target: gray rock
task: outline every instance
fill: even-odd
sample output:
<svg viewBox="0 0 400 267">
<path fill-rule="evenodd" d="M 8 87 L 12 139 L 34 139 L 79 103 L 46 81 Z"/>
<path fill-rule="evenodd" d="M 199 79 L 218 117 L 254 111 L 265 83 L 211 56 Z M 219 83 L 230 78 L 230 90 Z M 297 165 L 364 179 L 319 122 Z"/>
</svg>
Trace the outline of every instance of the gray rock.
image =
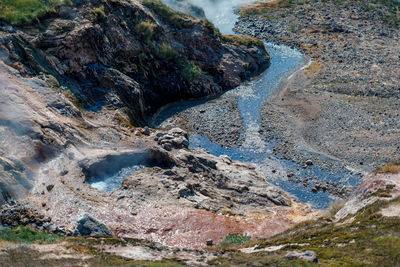
<svg viewBox="0 0 400 267">
<path fill-rule="evenodd" d="M 316 253 L 313 251 L 308 250 L 306 251 L 291 251 L 287 253 L 284 257 L 288 259 L 299 259 L 311 262 L 317 263 L 318 261 L 318 259 Z"/>
<path fill-rule="evenodd" d="M 162 146 L 165 150 L 170 151 L 172 150 L 172 145 L 169 143 L 164 143 Z"/>
<path fill-rule="evenodd" d="M 149 127 L 146 126 L 143 130 L 142 133 L 144 135 L 150 135 L 150 131 Z"/>
<path fill-rule="evenodd" d="M 99 235 L 108 236 L 112 236 L 112 234 L 110 230 L 106 227 L 106 225 L 89 216 L 90 215 L 86 215 L 81 219 L 79 220 L 76 228 L 73 235 L 90 236 Z"/>
</svg>

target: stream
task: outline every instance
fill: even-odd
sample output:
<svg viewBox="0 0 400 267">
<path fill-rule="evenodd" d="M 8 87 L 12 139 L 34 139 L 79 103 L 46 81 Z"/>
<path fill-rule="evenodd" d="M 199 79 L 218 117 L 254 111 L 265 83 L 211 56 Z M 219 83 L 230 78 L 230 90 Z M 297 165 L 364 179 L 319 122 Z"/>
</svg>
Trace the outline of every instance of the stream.
<svg viewBox="0 0 400 267">
<path fill-rule="evenodd" d="M 265 42 L 265 46 L 271 57 L 271 65 L 264 73 L 252 81 L 219 96 L 223 98 L 225 94 L 234 94 L 238 102 L 238 108 L 240 112 L 244 128 L 237 146 L 227 148 L 212 142 L 207 137 L 191 132 L 190 139 L 191 148 L 201 147 L 215 156 L 226 155 L 235 160 L 252 163 L 267 177 L 267 181 L 279 187 L 295 196 L 300 200 L 309 204 L 314 208 L 322 209 L 328 208 L 331 202 L 336 200 L 337 196 L 324 190 L 313 192 L 311 184 L 335 184 L 338 193 L 347 186 L 358 186 L 361 182 L 361 176 L 348 171 L 326 170 L 314 165 L 307 166 L 283 159 L 273 153 L 274 140 L 266 141 L 266 137 L 261 134 L 261 123 L 260 110 L 264 102 L 275 93 L 281 83 L 296 71 L 305 66 L 307 62 L 303 54 L 297 50 L 284 45 L 279 45 Z M 238 7 L 253 2 L 248 0 L 222 0 L 218 1 L 208 0 L 190 0 L 192 4 L 202 7 L 207 17 L 224 34 L 234 34 L 233 27 L 239 16 L 233 11 Z M 201 105 L 201 101 L 185 101 L 170 105 L 161 110 L 153 120 L 154 126 L 163 127 L 163 122 L 178 112 L 187 109 L 194 105 Z M 300 181 L 305 179 L 312 180 L 306 187 Z M 288 178 L 288 174 L 302 179 L 296 180 Z"/>
<path fill-rule="evenodd" d="M 355 175 L 348 171 L 326 170 L 312 164 L 300 164 L 285 159 L 274 152 L 275 141 L 263 133 L 261 125 L 262 120 L 260 113 L 263 104 L 279 90 L 281 84 L 295 72 L 308 64 L 303 54 L 297 50 L 287 46 L 264 42 L 265 46 L 271 57 L 270 67 L 255 79 L 217 97 L 223 100 L 236 99 L 237 103 L 236 109 L 240 112 L 240 116 L 243 128 L 239 140 L 236 145 L 227 148 L 211 141 L 206 137 L 197 133 L 190 133 L 190 148 L 201 148 L 216 156 L 227 155 L 233 160 L 251 163 L 265 176 L 267 181 L 294 195 L 301 201 L 310 204 L 312 208 L 323 209 L 328 208 L 331 202 L 338 198 L 337 195 L 344 195 L 348 187 L 358 186 L 361 181 L 360 175 Z M 99 190 L 109 192 L 117 190 L 121 185 L 126 177 L 145 167 L 148 162 L 144 158 L 133 155 L 137 165 L 119 163 L 120 168 L 109 169 L 107 164 L 112 164 L 113 158 L 107 159 L 104 163 L 100 164 L 104 170 L 100 166 L 88 171 L 87 183 Z M 218 1 L 212 0 L 191 0 L 191 3 L 203 8 L 207 17 L 224 34 L 234 34 L 233 27 L 239 16 L 233 11 L 241 5 L 251 3 L 251 0 L 222 0 Z M 150 123 L 151 127 L 167 128 L 175 125 L 168 120 L 181 112 L 196 106 L 200 106 L 216 97 L 206 99 L 177 102 L 164 107 L 152 118 Z"/>
</svg>

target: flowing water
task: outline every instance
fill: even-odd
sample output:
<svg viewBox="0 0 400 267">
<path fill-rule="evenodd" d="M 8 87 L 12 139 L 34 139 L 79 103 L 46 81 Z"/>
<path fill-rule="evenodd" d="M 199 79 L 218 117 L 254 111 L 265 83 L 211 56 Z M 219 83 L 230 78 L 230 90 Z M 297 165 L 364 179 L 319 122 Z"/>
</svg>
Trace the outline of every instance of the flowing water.
<svg viewBox="0 0 400 267">
<path fill-rule="evenodd" d="M 273 153 L 274 140 L 267 142 L 266 137 L 260 134 L 261 125 L 260 110 L 263 102 L 279 88 L 280 83 L 286 79 L 297 70 L 306 65 L 304 57 L 298 50 L 282 45 L 277 45 L 270 43 L 264 43 L 271 57 L 271 65 L 259 78 L 228 92 L 235 95 L 238 101 L 238 108 L 241 114 L 244 128 L 238 146 L 227 148 L 212 142 L 207 137 L 197 134 L 191 134 L 191 148 L 200 147 L 217 156 L 228 155 L 234 160 L 253 163 L 264 174 L 268 181 L 294 195 L 300 200 L 307 203 L 316 208 L 327 208 L 336 197 L 326 191 L 312 192 L 310 186 L 306 187 L 301 183 L 292 181 L 287 178 L 287 174 L 294 173 L 296 177 L 314 179 L 314 184 L 317 182 L 323 184 L 327 182 L 334 183 L 340 182 L 340 186 L 358 186 L 361 181 L 361 177 L 346 171 L 328 170 L 322 169 L 317 166 L 309 166 L 305 168 L 301 165 L 281 158 Z M 190 2 L 203 8 L 208 19 L 218 27 L 223 34 L 233 34 L 234 25 L 238 18 L 234 10 L 240 6 L 253 2 L 248 0 L 190 0 Z M 163 120 L 182 110 L 191 106 L 190 102 L 186 101 L 166 107 L 155 119 L 161 127 Z M 191 105 L 198 105 L 200 101 L 193 101 Z"/>
</svg>

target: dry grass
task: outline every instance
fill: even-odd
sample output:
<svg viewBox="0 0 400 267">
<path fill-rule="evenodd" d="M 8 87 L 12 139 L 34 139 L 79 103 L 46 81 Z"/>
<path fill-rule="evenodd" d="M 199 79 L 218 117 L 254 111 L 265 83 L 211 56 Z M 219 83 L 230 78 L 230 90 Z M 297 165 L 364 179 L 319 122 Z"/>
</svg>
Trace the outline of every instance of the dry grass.
<svg viewBox="0 0 400 267">
<path fill-rule="evenodd" d="M 305 73 L 308 78 L 310 78 L 316 76 L 321 70 L 322 64 L 320 60 L 318 58 L 311 63 L 311 65 L 306 68 L 306 73 Z"/>
<path fill-rule="evenodd" d="M 393 163 L 388 163 L 382 167 L 381 167 L 376 170 L 376 173 L 385 174 L 390 174 L 388 173 L 395 174 L 400 172 L 400 162 L 395 162 Z"/>
</svg>

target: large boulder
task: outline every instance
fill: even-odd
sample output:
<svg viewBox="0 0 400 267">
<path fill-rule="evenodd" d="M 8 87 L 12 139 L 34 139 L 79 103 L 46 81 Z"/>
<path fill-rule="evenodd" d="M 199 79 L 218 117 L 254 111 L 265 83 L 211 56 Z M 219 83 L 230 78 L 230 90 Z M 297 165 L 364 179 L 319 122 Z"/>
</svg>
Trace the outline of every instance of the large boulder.
<svg viewBox="0 0 400 267">
<path fill-rule="evenodd" d="M 86 214 L 83 218 L 79 220 L 75 230 L 74 235 L 89 236 L 101 235 L 102 236 L 112 236 L 112 232 L 108 229 L 106 225 L 100 222 Z"/>
</svg>

